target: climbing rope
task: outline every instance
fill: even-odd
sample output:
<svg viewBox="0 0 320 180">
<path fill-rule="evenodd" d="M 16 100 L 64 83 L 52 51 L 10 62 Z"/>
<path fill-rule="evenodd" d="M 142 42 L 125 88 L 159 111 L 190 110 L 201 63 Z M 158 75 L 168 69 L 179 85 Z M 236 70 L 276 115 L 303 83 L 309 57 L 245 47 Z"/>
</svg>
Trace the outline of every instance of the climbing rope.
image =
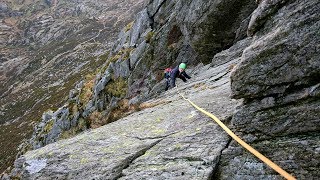
<svg viewBox="0 0 320 180">
<path fill-rule="evenodd" d="M 195 104 L 190 100 L 186 98 L 178 91 L 178 93 L 183 99 L 187 101 L 193 106 L 197 109 L 211 118 L 221 127 L 236 141 L 254 155 L 273 169 L 284 177 L 289 180 L 296 180 L 296 178 L 291 175 L 284 170 L 276 164 L 260 153 L 236 135 L 224 124 L 220 121 L 217 117 L 201 108 Z"/>
</svg>

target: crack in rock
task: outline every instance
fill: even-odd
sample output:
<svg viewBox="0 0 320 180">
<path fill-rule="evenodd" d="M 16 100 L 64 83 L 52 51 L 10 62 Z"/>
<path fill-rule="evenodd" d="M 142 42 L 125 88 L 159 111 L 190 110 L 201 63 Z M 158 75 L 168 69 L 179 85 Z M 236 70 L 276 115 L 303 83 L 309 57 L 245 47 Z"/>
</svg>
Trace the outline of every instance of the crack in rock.
<svg viewBox="0 0 320 180">
<path fill-rule="evenodd" d="M 124 163 L 122 168 L 118 169 L 119 175 L 114 179 L 122 178 L 120 177 L 124 176 L 123 171 L 128 168 L 133 161 L 138 158 L 142 156 L 149 150 L 155 146 L 163 140 L 164 139 L 159 139 L 159 140 L 142 149 L 131 156 L 123 160 Z"/>
</svg>

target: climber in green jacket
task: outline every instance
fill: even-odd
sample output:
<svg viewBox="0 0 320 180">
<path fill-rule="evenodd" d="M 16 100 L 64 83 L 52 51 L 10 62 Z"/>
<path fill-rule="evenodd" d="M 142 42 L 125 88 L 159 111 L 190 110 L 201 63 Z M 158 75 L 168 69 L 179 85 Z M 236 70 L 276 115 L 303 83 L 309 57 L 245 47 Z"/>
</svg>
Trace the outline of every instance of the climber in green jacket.
<svg viewBox="0 0 320 180">
<path fill-rule="evenodd" d="M 185 63 L 181 63 L 181 64 L 173 69 L 169 68 L 168 67 L 165 71 L 165 75 L 166 81 L 167 81 L 165 90 L 167 91 L 170 88 L 172 88 L 176 86 L 175 82 L 177 77 L 181 79 L 185 82 L 187 82 L 186 78 L 188 79 L 192 78 L 187 74 L 186 74 L 185 70 L 187 66 Z"/>
</svg>

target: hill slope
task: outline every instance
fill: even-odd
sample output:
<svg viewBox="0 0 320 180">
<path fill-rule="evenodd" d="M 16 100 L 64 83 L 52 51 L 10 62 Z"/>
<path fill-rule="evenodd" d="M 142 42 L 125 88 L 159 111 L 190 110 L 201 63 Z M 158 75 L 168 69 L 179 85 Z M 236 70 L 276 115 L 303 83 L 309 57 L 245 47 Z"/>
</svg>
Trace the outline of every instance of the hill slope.
<svg viewBox="0 0 320 180">
<path fill-rule="evenodd" d="M 1 50 L 0 57 L 0 146 L 5 148 L 0 149 L 0 171 L 4 170 L 10 161 L 12 162 L 16 155 L 18 146 L 24 138 L 30 139 L 34 125 L 39 122 L 44 111 L 58 107 L 76 82 L 83 78 L 87 74 L 94 71 L 103 64 L 104 60 L 98 57 L 109 52 L 115 40 L 120 29 L 132 20 L 137 12 L 141 10 L 144 4 L 144 0 L 127 0 L 123 1 L 105 0 L 93 1 L 37 0 L 33 1 L 29 0 L 6 0 L 0 2 L 0 46 Z"/>
</svg>

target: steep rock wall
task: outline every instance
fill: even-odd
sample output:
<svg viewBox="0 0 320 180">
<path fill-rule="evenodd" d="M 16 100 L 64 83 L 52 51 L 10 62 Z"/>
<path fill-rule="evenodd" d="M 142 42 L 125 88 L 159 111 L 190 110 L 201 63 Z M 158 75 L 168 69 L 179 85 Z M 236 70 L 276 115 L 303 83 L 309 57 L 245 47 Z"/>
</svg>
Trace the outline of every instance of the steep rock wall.
<svg viewBox="0 0 320 180">
<path fill-rule="evenodd" d="M 238 108 L 231 121 L 233 129 L 247 141 L 299 179 L 316 179 L 320 178 L 319 161 L 319 141 L 320 106 L 319 95 L 320 41 L 319 30 L 320 26 L 319 15 L 320 3 L 316 1 L 309 1 L 297 0 L 295 1 L 262 1 L 253 14 L 248 31 L 253 37 L 252 44 L 247 47 L 242 54 L 240 63 L 236 66 L 231 76 L 232 96 L 236 98 L 244 98 L 244 104 Z M 216 177 L 220 179 L 227 179 L 231 178 L 238 179 L 254 178 L 263 179 L 277 179 L 276 174 L 260 162 L 249 155 L 233 142 L 223 153 L 219 170 Z"/>
</svg>

